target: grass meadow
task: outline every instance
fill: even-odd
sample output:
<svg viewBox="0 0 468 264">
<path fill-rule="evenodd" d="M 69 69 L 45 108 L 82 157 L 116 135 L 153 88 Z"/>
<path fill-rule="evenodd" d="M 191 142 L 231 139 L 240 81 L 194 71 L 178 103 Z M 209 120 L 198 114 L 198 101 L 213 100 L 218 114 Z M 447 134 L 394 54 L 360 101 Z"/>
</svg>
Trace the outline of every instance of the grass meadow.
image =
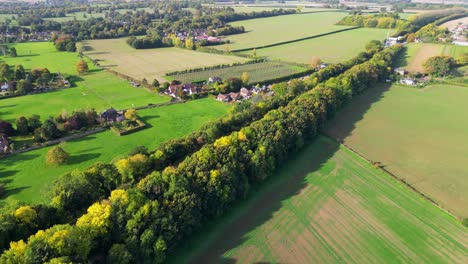
<svg viewBox="0 0 468 264">
<path fill-rule="evenodd" d="M 295 65 L 274 61 L 260 62 L 262 63 L 247 64 L 224 68 L 207 70 L 203 71 L 179 74 L 171 76 L 169 77 L 182 82 L 205 81 L 210 77 L 217 76 L 223 78 L 237 77 L 240 78 L 243 72 L 249 72 L 250 83 L 255 83 L 289 75 L 303 70 L 306 68 Z"/>
<path fill-rule="evenodd" d="M 311 13 L 287 15 L 274 17 L 253 19 L 229 23 L 234 26 L 245 26 L 246 33 L 227 36 L 226 39 L 230 40 L 230 44 L 226 44 L 212 47 L 216 49 L 234 51 L 240 49 L 252 48 L 281 42 L 303 38 L 338 30 L 349 28 L 346 26 L 333 25 L 347 14 L 343 12 L 320 12 L 318 13 Z"/>
<path fill-rule="evenodd" d="M 310 63 L 312 57 L 319 57 L 323 61 L 329 63 L 336 63 L 341 62 L 356 56 L 357 53 L 365 50 L 365 45 L 372 40 L 378 40 L 382 41 L 386 38 L 387 34 L 393 34 L 394 30 L 365 28 L 361 28 L 333 34 L 325 36 L 278 46 L 261 49 L 257 49 L 257 56 L 264 56 L 291 62 L 302 63 Z M 244 52 L 248 53 L 252 52 Z"/>
<path fill-rule="evenodd" d="M 247 5 L 243 6 L 239 5 L 233 6 L 231 7 L 234 8 L 235 12 L 242 13 L 259 12 L 266 11 L 270 11 L 276 9 L 286 9 L 284 10 L 296 9 L 296 7 L 292 5 L 288 5 L 286 4 L 284 5 L 267 6 L 255 5 Z M 305 8 L 305 7 L 301 9 L 301 13 L 318 12 L 328 11 L 332 11 L 335 9 L 323 8 Z"/>
<path fill-rule="evenodd" d="M 44 118 L 50 115 L 56 115 L 63 111 L 70 112 L 77 109 L 90 108 L 101 110 L 111 107 L 118 109 L 129 108 L 135 106 L 147 105 L 149 103 L 157 103 L 169 101 L 169 97 L 164 97 L 150 92 L 143 88 L 134 88 L 126 81 L 102 70 L 95 69 L 91 63 L 88 63 L 91 71 L 89 74 L 79 77 L 75 83 L 76 86 L 71 88 L 48 93 L 29 95 L 0 100 L 0 119 L 11 121 L 15 120 L 19 115 L 26 115 L 39 114 Z M 18 52 L 19 56 L 15 58 L 6 58 L 0 57 L 0 61 L 4 61 L 11 65 L 20 64 L 27 69 L 42 67 L 46 67 L 52 72 L 60 72 L 63 74 L 76 74 L 75 66 L 79 59 L 76 53 L 62 52 L 56 51 L 52 43 L 43 42 L 41 43 L 25 43 L 15 45 Z"/>
<path fill-rule="evenodd" d="M 357 97 L 349 104 L 341 110 L 325 129 L 325 133 L 343 142 L 357 151 L 370 160 L 382 162 L 387 170 L 404 180 L 454 214 L 462 218 L 468 217 L 468 197 L 465 192 L 468 188 L 466 158 L 468 154 L 468 143 L 466 139 L 468 132 L 468 124 L 466 120 L 466 102 L 468 98 L 468 87 L 437 84 L 420 89 L 397 85 L 389 87 L 380 86 L 370 90 Z"/>
<path fill-rule="evenodd" d="M 150 149 L 154 149 L 161 142 L 186 135 L 195 130 L 208 121 L 218 118 L 226 114 L 230 106 L 224 103 L 218 102 L 211 98 L 207 98 L 180 104 L 157 108 L 141 110 L 137 113 L 149 127 L 141 131 L 128 135 L 119 137 L 110 130 L 65 143 L 64 148 L 72 156 L 69 164 L 61 166 L 46 166 L 45 161 L 45 154 L 51 147 L 14 155 L 0 159 L 0 182 L 6 183 L 7 197 L 30 203 L 47 202 L 46 194 L 55 178 L 61 175 L 76 169 L 83 169 L 99 161 L 104 162 L 109 162 L 124 156 L 132 149 L 137 146 L 146 146 Z"/>
<path fill-rule="evenodd" d="M 178 48 L 165 48 L 136 50 L 127 45 L 124 38 L 120 39 L 94 40 L 82 42 L 87 50 L 85 54 L 94 59 L 99 60 L 100 65 L 111 69 L 139 80 L 145 78 L 150 81 L 156 78 L 161 82 L 166 80 L 162 77 L 168 72 L 192 68 L 196 68 L 247 61 L 247 59 L 241 57 L 204 53 Z"/>
<path fill-rule="evenodd" d="M 199 235 L 192 238 L 187 245 L 174 255 L 172 263 L 466 263 L 468 259 L 466 252 L 468 241 L 464 227 L 453 218 L 389 176 L 373 166 L 355 154 L 326 137 L 319 137 L 285 164 L 274 177 L 259 189 L 253 190 L 250 196 L 221 219 L 208 225 Z"/>
<path fill-rule="evenodd" d="M 406 46 L 406 53 L 405 55 L 398 64 L 399 67 L 403 67 L 407 70 L 411 72 L 419 72 L 424 73 L 425 71 L 423 64 L 425 61 L 431 57 L 439 55 L 447 55 L 456 58 L 464 53 L 468 53 L 468 46 L 463 46 L 448 44 L 417 43 L 411 43 Z"/>
</svg>

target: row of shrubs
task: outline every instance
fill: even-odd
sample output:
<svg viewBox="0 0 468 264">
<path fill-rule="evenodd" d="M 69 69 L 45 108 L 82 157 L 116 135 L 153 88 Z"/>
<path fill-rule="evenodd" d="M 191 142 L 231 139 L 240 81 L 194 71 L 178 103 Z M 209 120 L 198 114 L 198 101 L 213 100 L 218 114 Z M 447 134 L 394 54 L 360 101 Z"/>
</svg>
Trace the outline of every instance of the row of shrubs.
<svg viewBox="0 0 468 264">
<path fill-rule="evenodd" d="M 393 47 L 375 55 L 371 60 L 353 67 L 330 83 L 323 84 L 291 101 L 286 105 L 270 111 L 260 120 L 247 124 L 237 132 L 221 137 L 192 154 L 176 167 L 167 166 L 162 173 L 150 168 L 159 160 L 159 151 L 148 156 L 141 152 L 129 158 L 118 161 L 115 166 L 108 164 L 99 164 L 81 173 L 82 177 L 69 177 L 67 181 L 62 179 L 63 184 L 74 185 L 86 179 L 96 193 L 102 190 L 122 187 L 122 182 L 136 182 L 132 187 L 113 191 L 108 199 L 94 204 L 88 209 L 88 213 L 79 218 L 76 225 L 58 225 L 45 231 L 40 231 L 29 239 L 28 244 L 21 242 L 11 244 L 11 248 L 2 255 L 2 261 L 19 260 L 33 261 L 39 259 L 46 262 L 58 257 L 62 261 L 83 261 L 92 257 L 107 257 L 109 262 L 123 256 L 140 263 L 159 263 L 163 261 L 167 250 L 176 246 L 194 230 L 207 220 L 222 214 L 232 203 L 246 195 L 250 185 L 258 183 L 270 176 L 277 166 L 290 154 L 301 147 L 306 140 L 315 136 L 317 130 L 343 103 L 369 86 L 385 78 L 389 71 L 388 66 L 401 47 Z M 67 198 L 73 193 L 65 193 L 58 195 Z M 53 197 L 52 204 L 57 204 L 61 200 Z M 82 196 L 87 196 L 90 192 L 84 192 Z M 77 205 L 73 203 L 67 204 L 72 207 Z"/>
<path fill-rule="evenodd" d="M 40 116 L 37 115 L 33 115 L 27 118 L 23 116 L 21 116 L 16 119 L 16 130 L 10 122 L 0 120 L 0 132 L 10 136 L 21 135 L 19 136 L 33 135 L 35 142 L 44 142 L 50 140 L 59 138 L 69 132 L 91 127 L 101 124 L 99 116 L 94 109 L 90 109 L 86 110 L 79 110 L 75 111 L 70 114 L 64 113 L 59 114 L 55 118 L 50 117 L 43 122 L 40 121 Z"/>
<path fill-rule="evenodd" d="M 221 64 L 213 66 L 202 67 L 198 68 L 193 68 L 179 71 L 175 71 L 166 73 L 166 76 L 174 76 L 176 75 L 189 73 L 198 72 L 210 70 L 226 68 L 238 66 L 253 64 L 265 62 L 267 60 L 263 58 L 259 58 L 257 59 L 250 60 L 246 62 L 237 62 L 229 64 Z"/>
<path fill-rule="evenodd" d="M 148 160 L 149 155 L 153 160 L 143 173 L 132 172 L 130 176 L 121 176 L 114 164 L 108 164 L 98 163 L 83 172 L 75 172 L 59 177 L 55 184 L 50 196 L 52 201 L 50 205 L 43 207 L 32 206 L 31 208 L 41 214 L 41 210 L 52 208 L 48 213 L 55 214 L 50 218 L 55 220 L 42 225 L 29 225 L 10 217 L 17 206 L 5 208 L 0 215 L 0 221 L 6 215 L 3 229 L 0 228 L 0 249 L 5 249 L 10 241 L 24 239 L 38 230 L 47 228 L 54 224 L 70 222 L 77 216 L 82 214 L 84 210 L 94 202 L 108 196 L 113 189 L 123 186 L 130 186 L 146 175 L 147 171 L 162 170 L 166 167 L 177 164 L 185 157 L 200 149 L 205 144 L 212 143 L 218 138 L 237 130 L 263 117 L 267 112 L 284 106 L 293 99 L 295 95 L 288 95 L 280 97 L 276 96 L 268 100 L 257 102 L 246 102 L 242 104 L 237 104 L 229 116 L 220 119 L 202 126 L 198 131 L 193 132 L 185 137 L 175 139 L 162 143 L 157 149 L 150 153 L 139 147 L 128 155 L 142 154 L 148 158 L 143 158 L 139 155 L 139 160 Z M 329 66 L 312 74 L 306 83 L 310 88 L 325 80 L 338 75 L 355 65 L 363 62 L 370 58 L 379 49 L 370 49 L 365 53 L 361 53 L 357 57 L 346 62 Z M 130 164 L 137 165 L 136 158 L 126 160 Z M 17 228 L 24 231 L 16 233 Z"/>
</svg>

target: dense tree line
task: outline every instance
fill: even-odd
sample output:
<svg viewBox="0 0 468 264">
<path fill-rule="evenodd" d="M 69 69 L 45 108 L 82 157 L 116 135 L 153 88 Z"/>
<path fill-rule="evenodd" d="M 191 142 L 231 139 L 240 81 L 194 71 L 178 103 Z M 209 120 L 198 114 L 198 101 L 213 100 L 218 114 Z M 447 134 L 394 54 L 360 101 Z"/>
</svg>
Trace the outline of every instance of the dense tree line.
<svg viewBox="0 0 468 264">
<path fill-rule="evenodd" d="M 33 84 L 40 85 L 44 85 L 50 82 L 54 77 L 47 68 L 35 68 L 30 71 L 26 71 L 22 65 L 11 66 L 5 63 L 0 62 L 0 83 L 8 83 L 8 92 L 18 94 L 24 94 L 28 93 L 33 90 Z"/>
<path fill-rule="evenodd" d="M 244 33 L 245 31 L 245 30 L 244 26 L 235 26 L 227 25 L 224 27 L 217 28 L 214 30 L 209 32 L 208 34 L 214 36 L 223 36 L 237 34 Z"/>
<path fill-rule="evenodd" d="M 4 133 L 8 136 L 21 135 L 21 136 L 32 135 L 34 136 L 34 142 L 43 142 L 61 137 L 67 133 L 79 130 L 97 125 L 101 123 L 97 112 L 93 109 L 86 110 L 79 110 L 75 111 L 70 114 L 64 113 L 66 112 L 60 114 L 55 117 L 50 117 L 41 123 L 40 116 L 36 115 L 33 115 L 29 117 L 21 116 L 16 119 L 16 129 L 12 129 L 2 130 L 0 127 L 0 133 Z M 11 128 L 13 127 L 9 122 L 1 121 L 3 123 L 8 124 L 7 126 Z"/>
<path fill-rule="evenodd" d="M 59 215 L 50 215 L 54 219 L 58 220 L 52 224 L 65 223 L 78 216 L 95 201 L 103 199 L 109 195 L 113 189 L 133 186 L 152 171 L 159 171 L 169 166 L 175 165 L 187 156 L 197 151 L 206 144 L 213 143 L 216 139 L 238 130 L 261 118 L 269 111 L 283 107 L 296 97 L 292 93 L 282 96 L 276 96 L 267 100 L 254 100 L 237 105 L 228 116 L 204 125 L 198 130 L 182 138 L 170 140 L 159 145 L 157 149 L 151 152 L 137 148 L 129 153 L 130 157 L 142 153 L 137 158 L 121 159 L 118 164 L 108 164 L 98 163 L 81 172 L 76 171 L 62 176 L 55 182 L 51 194 L 51 204 L 42 208 L 51 208 L 51 212 Z M 381 49 L 371 43 L 367 47 L 367 51 L 360 54 L 347 62 L 331 65 L 312 74 L 305 83 L 309 87 L 313 87 L 329 78 L 337 76 L 353 66 L 366 61 Z M 8 241 L 12 241 L 26 238 L 41 228 L 49 228 L 40 226 L 39 229 L 31 229 L 18 235 L 14 239 L 10 239 L 18 223 L 12 218 L 4 218 L 10 221 L 4 223 L 5 228 L 0 230 L 0 249 L 4 249 L 8 245 Z M 129 168 L 141 166 L 138 164 L 144 164 L 145 171 L 141 169 L 137 171 Z M 12 209 L 9 209 L 0 214 L 11 214 Z M 148 166 L 148 160 L 151 161 Z"/>
<path fill-rule="evenodd" d="M 446 40 L 448 43 L 451 39 L 450 38 L 450 34 L 449 29 L 436 26 L 433 22 L 419 29 L 414 35 L 417 39 L 418 38 L 424 42 L 437 42 L 442 40 Z"/>
<path fill-rule="evenodd" d="M 83 261 L 95 256 L 106 257 L 109 261 L 125 255 L 128 260 L 140 263 L 159 263 L 163 261 L 167 251 L 174 248 L 186 237 L 208 220 L 220 215 L 236 201 L 244 197 L 248 192 L 251 185 L 260 183 L 271 175 L 278 166 L 292 153 L 302 147 L 305 141 L 314 137 L 321 126 L 344 103 L 367 88 L 386 78 L 391 71 L 389 66 L 401 47 L 394 46 L 376 54 L 367 62 L 354 66 L 343 74 L 320 85 L 293 100 L 283 107 L 270 111 L 261 119 L 248 125 L 229 135 L 220 137 L 211 144 L 206 144 L 198 151 L 188 157 L 176 167 L 167 167 L 163 172 L 153 171 L 137 183 L 135 187 L 114 190 L 108 198 L 90 206 L 85 214 L 79 218 L 75 225 L 59 225 L 30 237 L 27 244 L 23 242 L 12 243 L 11 248 L 2 255 L 2 261 L 24 261 L 32 263 L 60 258 L 61 261 Z M 135 175 L 141 175 L 153 158 L 140 154 L 136 154 L 125 161 L 117 162 L 117 169 L 121 175 L 131 178 Z"/>
<path fill-rule="evenodd" d="M 397 29 L 401 29 L 406 28 L 409 22 L 404 20 L 399 19 L 398 14 L 384 13 L 386 14 L 362 15 L 358 15 L 346 16 L 336 24 L 342 25 L 355 26 L 373 28 Z"/>
</svg>

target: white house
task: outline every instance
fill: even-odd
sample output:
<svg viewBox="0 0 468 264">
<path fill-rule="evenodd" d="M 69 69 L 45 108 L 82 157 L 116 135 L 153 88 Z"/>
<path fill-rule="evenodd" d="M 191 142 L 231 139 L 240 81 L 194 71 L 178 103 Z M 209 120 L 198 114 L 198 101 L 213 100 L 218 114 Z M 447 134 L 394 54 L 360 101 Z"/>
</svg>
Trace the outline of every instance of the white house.
<svg viewBox="0 0 468 264">
<path fill-rule="evenodd" d="M 3 92 L 8 90 L 9 88 L 9 84 L 6 82 L 0 86 L 0 90 Z"/>
<path fill-rule="evenodd" d="M 401 84 L 414 86 L 415 84 L 416 86 L 416 80 L 409 78 L 402 78 L 400 81 Z"/>
</svg>

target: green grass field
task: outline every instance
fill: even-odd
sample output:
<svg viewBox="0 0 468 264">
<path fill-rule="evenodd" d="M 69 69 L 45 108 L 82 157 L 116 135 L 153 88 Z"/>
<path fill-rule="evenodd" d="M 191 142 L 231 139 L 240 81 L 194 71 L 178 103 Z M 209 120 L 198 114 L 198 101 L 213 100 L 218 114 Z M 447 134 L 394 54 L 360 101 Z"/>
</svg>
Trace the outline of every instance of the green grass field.
<svg viewBox="0 0 468 264">
<path fill-rule="evenodd" d="M 468 197 L 465 192 L 468 188 L 466 158 L 468 154 L 468 143 L 466 139 L 468 132 L 468 124 L 466 120 L 466 103 L 468 99 L 468 88 L 459 86 L 441 85 L 433 85 L 420 89 L 412 88 L 405 86 L 394 85 L 389 88 L 385 87 L 375 87 L 355 99 L 348 105 L 330 123 L 324 131 L 329 135 L 340 140 L 357 151 L 370 160 L 382 162 L 385 168 L 440 204 L 444 208 L 449 210 L 459 217 L 468 217 Z"/>
<path fill-rule="evenodd" d="M 170 76 L 171 78 L 182 82 L 205 81 L 210 77 L 217 76 L 224 79 L 232 77 L 240 78 L 243 72 L 248 72 L 250 77 L 250 83 L 254 83 L 285 76 L 304 70 L 305 68 L 294 65 L 273 61 L 268 61 L 259 63 L 242 65 L 218 69 L 207 70 L 198 72 L 186 73 L 174 75 Z"/>
<path fill-rule="evenodd" d="M 14 16 L 16 18 L 17 18 L 17 16 L 16 14 L 0 14 L 0 22 L 5 22 L 7 18 L 11 20 L 11 24 L 9 25 L 16 26 L 18 25 L 18 23 L 16 19 L 14 21 L 12 18 Z"/>
<path fill-rule="evenodd" d="M 338 145 L 328 138 L 320 137 L 285 164 L 275 177 L 258 190 L 253 190 L 253 194 L 223 217 L 193 238 L 171 259 L 173 263 L 385 263 L 466 263 L 468 259 L 466 252 L 468 241 L 465 228 L 453 218 L 389 176 L 371 165 L 347 149 Z"/>
<path fill-rule="evenodd" d="M 88 51 L 84 53 L 94 59 L 98 59 L 101 66 L 109 67 L 116 71 L 132 77 L 139 80 L 145 78 L 150 81 L 156 78 L 162 82 L 166 80 L 163 77 L 167 72 L 218 65 L 219 64 L 227 64 L 235 62 L 242 62 L 248 60 L 241 57 L 204 53 L 178 48 L 165 48 L 136 50 L 127 45 L 124 38 L 120 39 L 94 40 L 84 42 L 85 47 Z"/>
<path fill-rule="evenodd" d="M 214 48 L 222 50 L 229 50 L 231 51 L 241 49 L 250 48 L 282 42 L 312 36 L 342 29 L 349 27 L 333 25 L 346 15 L 346 13 L 340 12 L 321 12 L 319 13 L 295 14 L 291 15 L 263 18 L 234 22 L 230 25 L 237 26 L 245 26 L 246 33 L 228 36 L 226 38 L 230 40 L 230 44 L 214 46 Z"/>
<path fill-rule="evenodd" d="M 93 72 L 81 77 L 76 83 L 76 87 L 71 88 L 49 93 L 29 95 L 0 100 L 0 119 L 11 121 L 15 120 L 19 115 L 25 115 L 38 114 L 45 118 L 50 115 L 55 115 L 63 111 L 70 112 L 77 109 L 90 108 L 101 110 L 111 107 L 118 109 L 129 108 L 135 106 L 147 105 L 149 103 L 158 103 L 168 101 L 169 97 L 164 97 L 150 92 L 143 88 L 134 88 L 126 81 L 118 77 L 104 71 L 95 69 L 91 63 L 89 63 L 90 68 Z M 44 42 L 42 43 L 25 43 L 15 45 L 18 51 L 19 57 L 13 58 L 6 58 L 0 57 L 0 60 L 4 61 L 11 65 L 18 64 L 22 64 L 26 69 L 30 69 L 40 67 L 46 67 L 52 72 L 60 72 L 64 74 L 75 74 L 75 66 L 79 58 L 76 53 L 62 52 L 57 52 L 51 43 Z"/>
<path fill-rule="evenodd" d="M 34 43 L 19 43 L 14 45 L 17 51 L 18 57 L 4 57 L 0 56 L 0 62 L 5 62 L 11 65 L 19 64 L 23 65 L 25 69 L 39 68 L 46 67 L 52 72 L 58 72 L 76 75 L 76 64 L 80 59 L 77 53 L 65 52 L 58 52 L 51 42 L 38 42 Z M 90 69 L 93 69 L 93 65 L 89 63 Z"/>
<path fill-rule="evenodd" d="M 89 14 L 86 12 L 76 12 L 74 13 L 66 14 L 66 16 L 64 17 L 48 18 L 44 18 L 44 20 L 49 20 L 59 22 L 66 22 L 76 20 L 82 21 L 85 20 L 92 18 L 104 18 L 105 14 L 104 12 L 100 13 L 95 13 Z"/>
<path fill-rule="evenodd" d="M 372 40 L 378 40 L 383 41 L 387 35 L 387 33 L 394 34 L 393 30 L 362 28 L 352 30 L 333 34 L 321 37 L 263 49 L 259 49 L 256 51 L 258 56 L 265 56 L 287 61 L 299 63 L 310 63 L 312 57 L 319 57 L 323 61 L 329 63 L 336 63 L 341 62 L 356 56 L 357 53 L 365 50 L 365 45 Z"/>
<path fill-rule="evenodd" d="M 424 62 L 431 57 L 439 55 L 446 55 L 454 57 L 455 59 L 464 53 L 468 53 L 468 46 L 463 46 L 448 44 L 417 43 L 411 43 L 406 45 L 406 49 L 405 53 L 398 63 L 398 67 L 403 67 L 407 70 L 411 72 L 425 72 L 423 65 Z"/>
<path fill-rule="evenodd" d="M 244 6 L 238 5 L 234 6 L 231 6 L 235 11 L 241 13 L 241 12 L 248 13 L 253 12 L 270 11 L 276 9 L 283 9 L 288 10 L 292 9 L 295 10 L 296 8 L 295 6 L 287 5 L 264 6 L 258 5 L 259 6 L 249 5 Z M 317 12 L 326 11 L 332 11 L 335 9 L 321 8 L 301 8 L 301 13 Z"/>
<path fill-rule="evenodd" d="M 112 132 L 107 131 L 65 143 L 64 149 L 71 154 L 71 160 L 68 165 L 57 167 L 45 165 L 45 154 L 49 148 L 44 148 L 37 150 L 15 155 L 0 159 L 0 182 L 5 182 L 9 197 L 23 201 L 35 203 L 47 201 L 44 195 L 49 189 L 54 179 L 58 176 L 76 169 L 83 169 L 99 161 L 109 162 L 117 158 L 123 157 L 132 149 L 137 146 L 146 146 L 150 149 L 154 149 L 158 144 L 169 139 L 181 137 L 199 128 L 202 124 L 226 114 L 230 106 L 224 103 L 218 102 L 212 98 L 208 98 L 165 107 L 142 110 L 137 113 L 144 122 L 148 124 L 148 128 L 133 134 L 120 137 Z"/>
</svg>

